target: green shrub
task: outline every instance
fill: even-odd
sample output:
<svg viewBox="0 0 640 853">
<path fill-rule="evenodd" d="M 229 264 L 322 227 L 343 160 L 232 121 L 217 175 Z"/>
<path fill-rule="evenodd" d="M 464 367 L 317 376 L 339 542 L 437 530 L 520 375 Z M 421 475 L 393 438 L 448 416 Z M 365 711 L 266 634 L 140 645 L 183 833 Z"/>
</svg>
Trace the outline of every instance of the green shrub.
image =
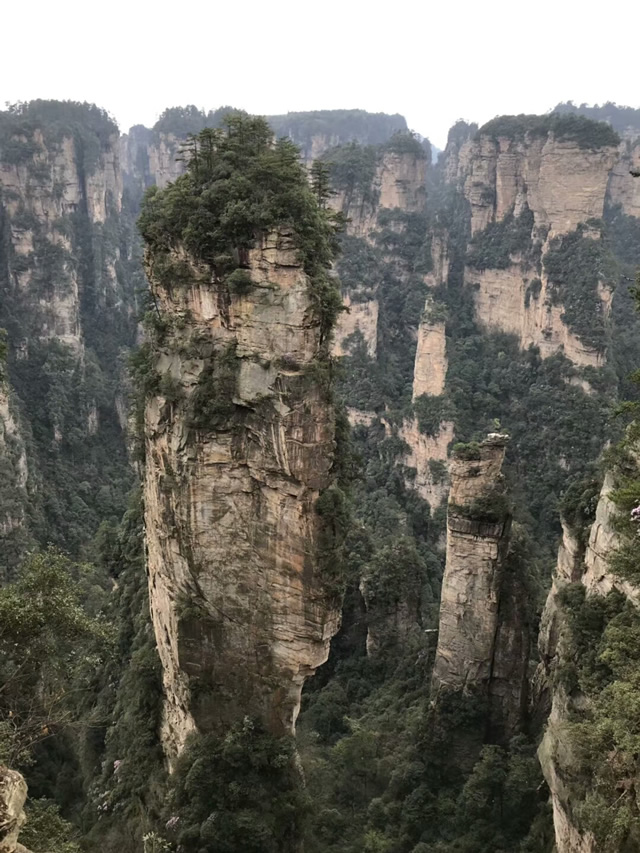
<svg viewBox="0 0 640 853">
<path fill-rule="evenodd" d="M 549 281 L 549 289 L 553 302 L 563 306 L 563 320 L 584 343 L 600 352 L 604 351 L 607 341 L 607 332 L 605 312 L 598 290 L 601 281 L 611 288 L 617 280 L 617 270 L 608 245 L 601 233 L 600 223 L 593 223 L 600 229 L 599 240 L 590 236 L 587 226 L 582 225 L 570 234 L 553 238 L 544 259 L 544 265 Z"/>
<path fill-rule="evenodd" d="M 434 484 L 440 484 L 446 481 L 448 472 L 447 469 L 447 465 L 445 461 L 434 459 L 428 459 L 428 465 L 431 478 Z"/>
<path fill-rule="evenodd" d="M 62 818 L 59 813 L 59 808 L 55 803 L 42 799 L 28 801 L 26 812 L 27 818 L 25 826 L 20 830 L 20 844 L 28 845 L 32 853 L 80 853 L 81 848 L 77 840 L 78 834 L 76 829 L 67 821 Z"/>
<path fill-rule="evenodd" d="M 486 228 L 474 235 L 471 242 L 467 259 L 467 264 L 476 270 L 495 269 L 505 269 L 512 265 L 514 255 L 525 255 L 530 252 L 532 245 L 531 241 L 534 222 L 533 212 L 526 206 L 518 217 L 510 213 L 501 220 L 489 224 Z"/>
<path fill-rule="evenodd" d="M 246 269 L 238 268 L 231 273 L 226 279 L 226 283 L 231 293 L 238 295 L 245 295 L 251 292 L 254 285 L 250 274 Z"/>
<path fill-rule="evenodd" d="M 453 445 L 453 454 L 455 458 L 466 461 L 479 461 L 481 458 L 481 452 L 479 442 L 473 442 L 465 443 L 459 442 Z"/>
<path fill-rule="evenodd" d="M 169 803 L 167 837 L 174 838 L 184 853 L 239 853 L 293 853 L 298 850 L 304 821 L 309 804 L 294 763 L 294 746 L 291 738 L 269 735 L 259 723 L 246 718 L 224 734 L 193 737 L 178 761 L 172 780 L 173 793 Z"/>
<path fill-rule="evenodd" d="M 606 122 L 594 121 L 582 115 L 553 113 L 546 115 L 533 115 L 501 116 L 490 121 L 479 129 L 477 136 L 490 136 L 494 138 L 522 139 L 528 134 L 534 137 L 546 136 L 552 132 L 557 140 L 575 141 L 581 148 L 594 149 L 609 146 L 617 146 L 620 141 L 618 134 Z"/>
<path fill-rule="evenodd" d="M 336 190 L 344 193 L 348 202 L 352 197 L 356 197 L 362 201 L 371 204 L 375 202 L 376 196 L 374 184 L 379 158 L 379 149 L 373 146 L 364 146 L 354 142 L 331 149 L 323 155 L 323 160 L 329 168 L 332 186 Z"/>
<path fill-rule="evenodd" d="M 456 515 L 460 515 L 474 521 L 491 524 L 503 522 L 512 512 L 512 506 L 505 493 L 497 487 L 489 493 L 475 498 L 471 503 L 462 505 L 449 503 L 449 511 Z"/>
<path fill-rule="evenodd" d="M 542 283 L 540 278 L 534 278 L 528 283 L 525 293 L 525 298 L 524 303 L 527 309 L 530 305 L 531 299 L 538 300 L 542 287 Z"/>
<path fill-rule="evenodd" d="M 198 379 L 198 383 L 189 400 L 189 408 L 187 422 L 192 429 L 210 430 L 227 428 L 235 410 L 233 399 L 236 393 L 237 379 L 239 368 L 239 361 L 236 355 L 236 346 L 233 342 L 225 350 L 214 353 L 205 365 Z"/>
<path fill-rule="evenodd" d="M 384 149 L 397 154 L 411 154 L 421 159 L 425 159 L 427 154 L 423 145 L 414 133 L 410 132 L 395 132 L 384 145 Z"/>
<path fill-rule="evenodd" d="M 293 228 L 300 260 L 310 280 L 309 293 L 313 303 L 322 340 L 325 344 L 341 305 L 337 284 L 328 274 L 338 249 L 337 236 L 343 226 L 342 218 L 325 204 L 326 199 L 318 199 L 309 184 L 295 146 L 287 139 L 279 139 L 273 146 L 271 129 L 264 119 L 234 114 L 225 116 L 223 129 L 207 128 L 189 139 L 184 150 L 187 172 L 164 189 L 151 188 L 145 196 L 138 224 L 154 265 L 165 255 L 170 256 L 178 242 L 198 260 L 211 266 L 215 271 L 216 258 L 242 255 L 252 248 L 260 235 L 280 227 Z"/>
<path fill-rule="evenodd" d="M 429 436 L 435 437 L 439 434 L 442 423 L 453 418 L 454 411 L 450 401 L 445 395 L 440 395 L 434 396 L 423 394 L 416 398 L 413 405 L 415 415 L 416 415 L 420 432 Z"/>
</svg>

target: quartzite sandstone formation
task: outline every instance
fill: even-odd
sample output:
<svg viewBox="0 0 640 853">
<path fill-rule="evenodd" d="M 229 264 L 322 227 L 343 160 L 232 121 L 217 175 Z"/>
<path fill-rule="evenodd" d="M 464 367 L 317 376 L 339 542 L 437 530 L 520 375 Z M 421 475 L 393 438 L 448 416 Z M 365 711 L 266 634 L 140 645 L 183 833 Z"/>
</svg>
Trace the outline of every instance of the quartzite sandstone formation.
<svg viewBox="0 0 640 853">
<path fill-rule="evenodd" d="M 526 215 L 531 217 L 530 233 L 511 255 L 511 262 L 494 266 L 485 260 L 477 267 L 469 260 L 463 279 L 474 295 L 476 320 L 484 327 L 516 334 L 523 349 L 534 344 L 545 358 L 561 351 L 578 366 L 600 366 L 603 362 L 603 352 L 584 342 L 565 322 L 564 307 L 558 300 L 548 279 L 544 261 L 552 239 L 572 234 L 580 226 L 603 216 L 608 183 L 611 197 L 633 208 L 632 191 L 628 180 L 609 178 L 617 158 L 615 145 L 582 145 L 576 140 L 556 136 L 553 131 L 531 132 L 517 129 L 518 117 L 501 120 L 510 124 L 511 131 L 477 131 L 474 127 L 453 129 L 445 154 L 444 181 L 455 187 L 466 203 L 470 222 L 469 235 L 480 239 L 487 228 Z M 428 281 L 433 286 L 445 282 L 449 271 L 449 259 L 441 234 L 436 234 L 432 246 L 434 265 Z M 597 288 L 602 314 L 608 316 L 614 282 L 604 277 Z M 587 233 L 592 240 L 600 238 L 596 228 Z M 502 238 L 496 234 L 491 239 L 497 244 Z"/>
<path fill-rule="evenodd" d="M 6 492 L 0 514 L 0 539 L 1 547 L 11 549 L 11 541 L 18 537 L 23 526 L 26 500 L 25 490 L 27 486 L 28 474 L 28 466 L 24 443 L 7 387 L 0 381 L 0 475 L 3 479 Z M 14 541 L 14 548 L 18 546 Z"/>
<path fill-rule="evenodd" d="M 334 446 L 334 412 L 314 371 L 320 347 L 320 332 L 311 308 L 308 278 L 299 263 L 291 232 L 271 232 L 249 253 L 248 270 L 253 281 L 248 293 L 230 293 L 221 283 L 213 284 L 210 269 L 183 257 L 189 268 L 189 280 L 175 287 L 160 284 L 150 256 L 147 270 L 161 314 L 171 319 L 171 330 L 161 344 L 156 365 L 172 394 L 159 393 L 147 401 L 145 417 L 146 452 L 145 503 L 151 611 L 164 672 L 165 704 L 163 739 L 169 757 L 179 752 L 192 729 L 210 730 L 248 714 L 259 716 L 275 734 L 293 731 L 303 682 L 327 658 L 330 639 L 337 629 L 338 603 L 320 575 L 316 554 L 321 530 L 316 504 L 319 494 L 330 485 Z M 208 402 L 220 408 L 207 419 L 197 413 L 198 405 Z"/>
<path fill-rule="evenodd" d="M 616 507 L 610 499 L 613 483 L 612 475 L 607 473 L 601 491 L 594 520 L 584 545 L 578 540 L 574 532 L 565 524 L 554 578 L 542 618 L 539 644 L 542 661 L 538 679 L 550 693 L 551 707 L 544 738 L 539 750 L 540 762 L 551 793 L 557 853 L 597 853 L 599 847 L 591 833 L 580 828 L 575 816 L 575 808 L 583 795 L 584 783 L 579 760 L 572 745 L 567 726 L 588 708 L 590 700 L 577 689 L 570 696 L 554 673 L 565 661 L 567 649 L 566 624 L 559 598 L 562 589 L 572 583 L 580 583 L 585 587 L 587 596 L 606 596 L 614 588 L 636 607 L 640 606 L 640 592 L 636 586 L 615 576 L 609 566 L 609 559 L 620 544 L 620 538 L 615 528 Z"/>
<path fill-rule="evenodd" d="M 17 772 L 0 765 L 0 853 L 30 853 L 17 841 L 21 827 L 25 821 L 24 806 L 27 796 L 27 786 L 22 775 Z"/>
<path fill-rule="evenodd" d="M 82 291 L 77 241 L 78 216 L 84 218 L 94 230 L 94 250 L 100 250 L 103 263 L 94 267 L 96 298 L 106 304 L 112 302 L 118 291 L 116 264 L 119 259 L 119 245 L 105 240 L 104 233 L 107 222 L 112 227 L 121 210 L 122 184 L 117 145 L 117 132 L 114 126 L 113 133 L 102 140 L 98 151 L 88 154 L 71 130 L 51 133 L 39 128 L 10 137 L 11 153 L 0 151 L 0 225 L 3 219 L 8 243 L 5 259 L 11 289 L 8 298 L 30 318 L 29 340 L 54 338 L 80 352 L 84 346 L 80 302 L 88 297 Z M 24 146 L 25 155 L 15 159 L 15 145 Z M 12 342 L 14 346 L 28 347 L 28 340 Z"/>
<path fill-rule="evenodd" d="M 94 106 L 69 103 L 39 102 L 0 112 L 0 329 L 6 330 L 7 364 L 0 364 L 0 538 L 0 574 L 14 569 L 46 515 L 71 551 L 79 514 L 87 520 L 100 501 L 97 488 L 88 501 L 68 489 L 74 474 L 90 489 L 85 472 L 108 442 L 120 461 L 124 486 L 128 472 L 124 431 L 118 424 L 117 397 L 122 405 L 123 350 L 132 344 L 135 333 L 134 307 L 137 260 L 132 262 L 133 226 L 129 212 L 122 209 L 123 193 L 115 124 Z M 81 511 L 70 510 L 71 500 Z"/>
<path fill-rule="evenodd" d="M 524 708 L 526 666 L 528 658 L 528 634 L 521 610 L 521 594 L 516 566 L 508 566 L 511 520 L 505 501 L 501 470 L 508 437 L 491 433 L 476 451 L 459 451 L 450 462 L 451 485 L 448 508 L 446 565 L 442 588 L 437 649 L 432 678 L 432 695 L 436 701 L 440 691 L 461 691 L 475 693 L 490 700 L 490 724 L 497 732 L 514 731 L 521 721 Z"/>
</svg>

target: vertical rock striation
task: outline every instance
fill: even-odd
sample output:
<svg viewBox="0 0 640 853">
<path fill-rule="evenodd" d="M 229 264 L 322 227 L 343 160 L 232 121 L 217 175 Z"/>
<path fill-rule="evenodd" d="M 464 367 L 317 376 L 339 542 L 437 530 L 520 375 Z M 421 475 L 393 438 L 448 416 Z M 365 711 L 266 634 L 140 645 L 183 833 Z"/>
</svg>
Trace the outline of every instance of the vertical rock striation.
<svg viewBox="0 0 640 853">
<path fill-rule="evenodd" d="M 479 130 L 458 126 L 452 130 L 441 170 L 444 185 L 454 189 L 458 199 L 466 207 L 471 241 L 467 249 L 464 282 L 473 295 L 476 321 L 487 329 L 516 334 L 522 347 L 537 346 L 544 358 L 561 351 L 578 366 L 602 366 L 606 350 L 606 328 L 616 271 L 603 260 L 608 250 L 606 243 L 599 250 L 576 239 L 599 241 L 608 184 L 610 198 L 616 194 L 629 202 L 631 188 L 628 181 L 609 179 L 618 158 L 616 134 L 605 125 L 580 118 L 576 124 L 561 118 L 516 116 L 496 119 Z M 581 264 L 578 255 L 599 254 L 603 259 L 591 260 L 590 268 L 599 272 L 592 280 L 577 272 Z M 433 284 L 443 280 L 436 272 L 445 265 L 448 273 L 448 252 L 434 265 Z M 571 262 L 560 270 L 557 257 L 576 250 Z M 567 268 L 577 271 L 574 283 Z"/>
<path fill-rule="evenodd" d="M 0 853 L 29 853 L 18 841 L 20 830 L 25 821 L 24 806 L 27 796 L 27 786 L 23 777 L 20 773 L 0 765 Z"/>
<path fill-rule="evenodd" d="M 122 381 L 122 351 L 134 341 L 136 322 L 134 314 L 136 265 L 133 255 L 133 225 L 129 212 L 124 210 L 117 127 L 105 112 L 91 105 L 68 102 L 35 101 L 0 113 L 0 325 L 7 333 L 6 383 L 12 394 L 0 404 L 4 453 L 10 460 L 22 511 L 12 516 L 10 536 L 18 536 L 18 518 L 26 519 L 35 540 L 42 544 L 53 541 L 77 553 L 105 517 L 122 511 L 130 474 L 124 437 L 116 412 L 117 387 Z M 94 483 L 95 472 L 102 469 L 96 458 L 104 454 L 112 466 L 105 483 Z M 0 555 L 2 569 L 10 568 L 20 554 L 14 548 L 9 562 L 5 548 Z M 25 514 L 26 491 L 32 504 Z"/>
<path fill-rule="evenodd" d="M 450 465 L 451 486 L 448 505 L 446 566 L 443 578 L 437 648 L 432 677 L 432 694 L 437 702 L 439 692 L 469 692 L 489 701 L 491 727 L 500 733 L 516 731 L 522 719 L 526 694 L 526 669 L 528 657 L 527 627 L 521 612 L 522 591 L 517 574 L 517 566 L 508 566 L 511 517 L 505 497 L 501 471 L 508 437 L 492 433 L 480 446 L 468 445 L 454 456 Z"/>
<path fill-rule="evenodd" d="M 564 595 L 570 586 L 584 589 L 587 606 L 593 606 L 614 591 L 630 614 L 640 606 L 640 591 L 636 585 L 614 574 L 609 564 L 611 558 L 622 543 L 619 526 L 616 522 L 617 510 L 611 499 L 615 479 L 608 471 L 601 489 L 593 522 L 586 532 L 573 529 L 563 522 L 563 539 L 559 550 L 556 570 L 543 614 L 539 642 L 541 661 L 536 678 L 546 694 L 550 710 L 544 737 L 539 749 L 539 758 L 550 791 L 558 853 L 596 853 L 603 848 L 581 818 L 580 810 L 595 791 L 596 781 L 592 776 L 585 777 L 584 758 L 572 727 L 587 719 L 590 726 L 596 726 L 590 715 L 592 705 L 607 688 L 598 688 L 596 679 L 587 691 L 578 678 L 569 686 L 564 673 L 576 664 Z M 619 731 L 607 744 L 599 758 L 610 765 L 610 793 L 614 806 L 629 794 L 633 794 L 632 815 L 635 811 L 634 778 L 625 762 Z M 633 832 L 626 845 L 615 849 L 635 850 Z M 598 636 L 589 652 L 599 655 Z M 606 670 L 606 659 L 598 656 L 597 660 Z M 606 817 L 606 806 L 600 803 L 599 810 Z M 625 625 L 621 636 L 632 629 Z"/>
<path fill-rule="evenodd" d="M 24 440 L 7 383 L 2 383 L 0 374 L 0 547 L 3 552 L 3 567 L 5 572 L 12 569 L 18 563 L 27 539 L 25 512 L 27 504 L 28 464 Z"/>
<path fill-rule="evenodd" d="M 334 446 L 334 411 L 314 370 L 320 346 L 320 331 L 310 303 L 309 280 L 301 266 L 291 232 L 282 228 L 265 236 L 248 256 L 249 293 L 233 294 L 213 284 L 210 270 L 182 254 L 181 262 L 189 267 L 188 279 L 174 285 L 160 283 L 151 254 L 147 271 L 161 315 L 169 318 L 172 329 L 161 344 L 156 365 L 171 393 L 159 391 L 147 402 L 145 416 L 146 468 L 144 487 L 151 611 L 164 672 L 165 702 L 163 741 L 170 757 L 178 753 L 192 729 L 214 730 L 248 714 L 260 717 L 272 732 L 279 734 L 293 731 L 304 680 L 327 658 L 330 638 L 337 631 L 339 602 L 317 563 L 324 528 L 315 503 L 332 482 Z"/>
</svg>

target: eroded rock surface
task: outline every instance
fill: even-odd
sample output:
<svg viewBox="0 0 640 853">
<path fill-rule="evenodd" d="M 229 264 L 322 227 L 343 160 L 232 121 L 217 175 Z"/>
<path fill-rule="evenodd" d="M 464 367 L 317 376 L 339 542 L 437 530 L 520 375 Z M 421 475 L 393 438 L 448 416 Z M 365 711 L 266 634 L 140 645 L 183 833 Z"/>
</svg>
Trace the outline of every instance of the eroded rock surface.
<svg viewBox="0 0 640 853">
<path fill-rule="evenodd" d="M 320 343 L 318 326 L 311 308 L 308 279 L 300 266 L 290 232 L 269 234 L 248 257 L 252 286 L 246 295 L 230 294 L 212 282 L 210 270 L 190 261 L 191 279 L 179 287 L 164 286 L 156 278 L 151 257 L 148 276 L 162 312 L 180 326 L 162 345 L 156 369 L 171 378 L 176 402 L 159 393 L 148 401 L 145 416 L 146 451 L 145 504 L 151 609 L 165 680 L 164 744 L 170 757 L 179 752 L 192 729 L 209 730 L 250 713 L 261 717 L 275 734 L 293 731 L 303 682 L 327 658 L 330 638 L 337 631 L 339 602 L 319 572 L 317 554 L 321 527 L 315 501 L 330 484 L 334 444 L 334 411 L 314 373 Z M 225 407 L 209 424 L 194 409 L 208 369 L 216 377 L 216 359 L 223 359 L 227 383 L 208 390 L 212 402 Z"/>
<path fill-rule="evenodd" d="M 18 843 L 18 836 L 25 821 L 24 806 L 27 796 L 27 785 L 22 775 L 18 772 L 0 765 L 0 853 L 29 853 L 23 846 Z"/>
<path fill-rule="evenodd" d="M 526 695 L 526 669 L 529 651 L 528 629 L 522 614 L 522 591 L 516 565 L 508 565 L 511 517 L 505 503 L 501 471 L 508 437 L 492 433 L 479 447 L 477 452 L 456 454 L 450 464 L 450 487 L 447 524 L 447 550 L 441 597 L 438 642 L 432 678 L 432 695 L 436 701 L 440 691 L 462 691 L 484 696 L 490 702 L 490 723 L 499 735 L 515 731 L 521 723 Z"/>
<path fill-rule="evenodd" d="M 563 539 L 559 549 L 557 567 L 542 617 L 539 644 L 542 663 L 539 668 L 538 679 L 550 697 L 551 707 L 544 736 L 538 754 L 551 796 L 557 849 L 558 853 L 597 853 L 599 848 L 592 834 L 580 827 L 575 812 L 584 783 L 580 763 L 568 731 L 569 724 L 588 707 L 589 699 L 578 690 L 569 695 L 555 673 L 567 656 L 566 622 L 558 597 L 568 583 L 582 583 L 589 596 L 605 596 L 615 588 L 637 607 L 640 603 L 640 592 L 632 584 L 613 575 L 609 567 L 609 558 L 621 543 L 614 524 L 616 509 L 610 497 L 613 486 L 613 477 L 608 473 L 605 478 L 597 506 L 595 519 L 586 538 L 581 542 L 567 525 L 563 524 Z"/>
</svg>

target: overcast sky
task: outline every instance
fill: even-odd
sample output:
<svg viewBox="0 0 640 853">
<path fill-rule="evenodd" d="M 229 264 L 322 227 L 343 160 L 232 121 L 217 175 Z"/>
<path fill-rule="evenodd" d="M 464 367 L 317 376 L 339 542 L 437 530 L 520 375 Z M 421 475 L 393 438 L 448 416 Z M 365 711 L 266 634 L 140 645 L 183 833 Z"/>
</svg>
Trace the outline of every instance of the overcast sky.
<svg viewBox="0 0 640 853">
<path fill-rule="evenodd" d="M 640 30 L 635 2 L 600 3 L 571 0 L 484 0 L 480 2 L 377 0 L 221 0 L 180 2 L 161 0 L 35 0 L 26 4 L 14 1 L 1 7 L 0 103 L 41 98 L 88 100 L 108 109 L 124 131 L 134 123 L 153 124 L 164 107 L 193 103 L 208 110 L 227 103 L 261 115 L 313 109 L 354 108 L 405 114 L 410 126 L 443 148 L 448 129 L 459 117 L 482 123 L 498 114 L 544 112 L 561 100 L 595 103 L 608 100 L 639 107 Z"/>
</svg>

